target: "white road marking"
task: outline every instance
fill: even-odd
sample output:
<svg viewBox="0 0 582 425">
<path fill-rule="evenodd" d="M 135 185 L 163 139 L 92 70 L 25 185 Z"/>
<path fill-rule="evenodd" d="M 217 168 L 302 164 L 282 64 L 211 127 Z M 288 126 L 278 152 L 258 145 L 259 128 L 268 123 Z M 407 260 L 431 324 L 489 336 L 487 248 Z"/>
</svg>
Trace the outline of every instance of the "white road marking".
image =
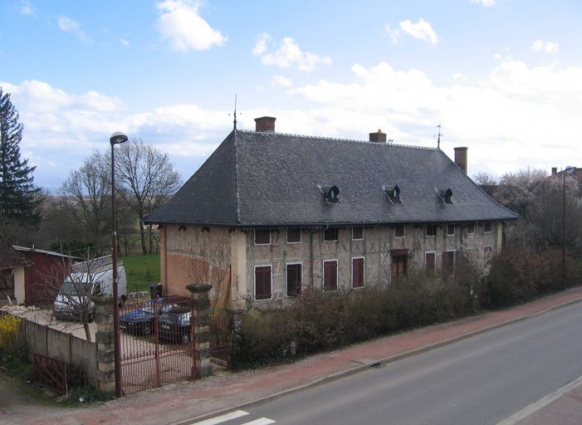
<svg viewBox="0 0 582 425">
<path fill-rule="evenodd" d="M 249 413 L 241 410 L 237 410 L 226 414 L 205 420 L 198 422 L 193 423 L 190 425 L 216 425 L 222 423 L 248 415 Z"/>
<path fill-rule="evenodd" d="M 267 418 L 261 418 L 256 420 L 242 424 L 243 425 L 267 425 L 275 423 L 275 421 Z"/>
<path fill-rule="evenodd" d="M 574 381 L 551 393 L 533 403 L 497 424 L 498 425 L 514 425 L 526 418 L 557 399 L 567 392 L 582 384 L 582 376 Z"/>
</svg>

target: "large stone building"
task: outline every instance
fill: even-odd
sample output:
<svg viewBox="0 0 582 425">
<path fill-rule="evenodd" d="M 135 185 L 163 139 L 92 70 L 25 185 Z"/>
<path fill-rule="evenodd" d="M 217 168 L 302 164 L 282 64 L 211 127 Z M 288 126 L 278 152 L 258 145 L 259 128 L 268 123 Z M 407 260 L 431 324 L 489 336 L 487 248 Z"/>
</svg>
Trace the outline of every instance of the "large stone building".
<svg viewBox="0 0 582 425">
<path fill-rule="evenodd" d="M 205 281 L 215 284 L 217 300 L 239 302 L 246 300 L 258 305 L 294 297 L 306 286 L 331 291 L 356 289 L 373 285 L 385 285 L 414 268 L 431 270 L 454 269 L 456 261 L 467 256 L 482 263 L 502 247 L 502 222 L 516 219 L 518 215 L 496 203 L 466 175 L 467 148 L 455 148 L 455 163 L 439 149 L 396 145 L 387 142 L 383 132 L 371 133 L 369 141 L 346 140 L 275 133 L 275 117 L 256 118 L 257 132 L 233 130 L 209 158 L 168 203 L 147 217 L 146 222 L 160 225 L 162 230 L 161 251 L 162 284 L 166 293 L 185 294 L 185 284 Z"/>
</svg>

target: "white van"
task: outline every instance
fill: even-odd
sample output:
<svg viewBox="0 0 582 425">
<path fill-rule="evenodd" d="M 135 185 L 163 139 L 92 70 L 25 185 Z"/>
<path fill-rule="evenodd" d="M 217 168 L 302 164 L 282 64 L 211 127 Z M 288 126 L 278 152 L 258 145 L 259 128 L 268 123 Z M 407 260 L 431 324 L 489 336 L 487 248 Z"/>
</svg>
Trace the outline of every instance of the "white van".
<svg viewBox="0 0 582 425">
<path fill-rule="evenodd" d="M 87 311 L 90 322 L 94 320 L 94 304 L 91 297 L 98 296 L 113 296 L 113 275 L 112 260 L 111 256 L 106 256 L 73 265 L 70 272 L 66 277 L 58 294 L 53 306 L 54 317 L 58 320 L 79 320 L 83 311 Z M 118 278 L 118 297 L 126 296 L 127 291 L 127 283 L 125 270 L 123 265 L 120 261 L 117 266 Z"/>
</svg>

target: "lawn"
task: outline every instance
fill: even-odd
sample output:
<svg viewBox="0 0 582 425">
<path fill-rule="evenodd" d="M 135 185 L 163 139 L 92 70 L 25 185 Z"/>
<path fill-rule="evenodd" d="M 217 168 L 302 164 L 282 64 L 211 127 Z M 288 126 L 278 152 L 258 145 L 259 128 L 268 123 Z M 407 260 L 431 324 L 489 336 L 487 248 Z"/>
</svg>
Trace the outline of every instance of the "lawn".
<svg viewBox="0 0 582 425">
<path fill-rule="evenodd" d="M 148 255 L 136 255 L 120 258 L 125 267 L 127 279 L 127 292 L 145 291 L 149 291 L 149 285 L 152 283 L 156 283 L 160 282 L 160 259 L 158 254 L 152 254 Z"/>
</svg>

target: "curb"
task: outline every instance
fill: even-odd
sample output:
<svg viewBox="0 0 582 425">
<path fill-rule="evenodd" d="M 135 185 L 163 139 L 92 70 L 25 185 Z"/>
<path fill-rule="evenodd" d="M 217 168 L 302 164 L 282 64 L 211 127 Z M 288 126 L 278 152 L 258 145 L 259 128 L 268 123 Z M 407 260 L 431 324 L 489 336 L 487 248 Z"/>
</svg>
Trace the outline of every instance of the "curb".
<svg viewBox="0 0 582 425">
<path fill-rule="evenodd" d="M 452 344 L 502 327 L 544 314 L 550 311 L 570 306 L 571 305 L 582 302 L 582 294 L 580 298 L 545 308 L 545 309 L 528 314 L 520 316 L 498 323 L 451 337 L 447 339 L 410 350 L 381 359 L 340 371 L 332 373 L 305 384 L 279 391 L 259 398 L 251 401 L 232 406 L 183 421 L 171 423 L 167 425 L 191 425 L 199 421 L 205 420 L 235 410 L 237 410 L 278 398 L 313 387 L 341 379 L 375 367 L 388 364 Z"/>
</svg>

